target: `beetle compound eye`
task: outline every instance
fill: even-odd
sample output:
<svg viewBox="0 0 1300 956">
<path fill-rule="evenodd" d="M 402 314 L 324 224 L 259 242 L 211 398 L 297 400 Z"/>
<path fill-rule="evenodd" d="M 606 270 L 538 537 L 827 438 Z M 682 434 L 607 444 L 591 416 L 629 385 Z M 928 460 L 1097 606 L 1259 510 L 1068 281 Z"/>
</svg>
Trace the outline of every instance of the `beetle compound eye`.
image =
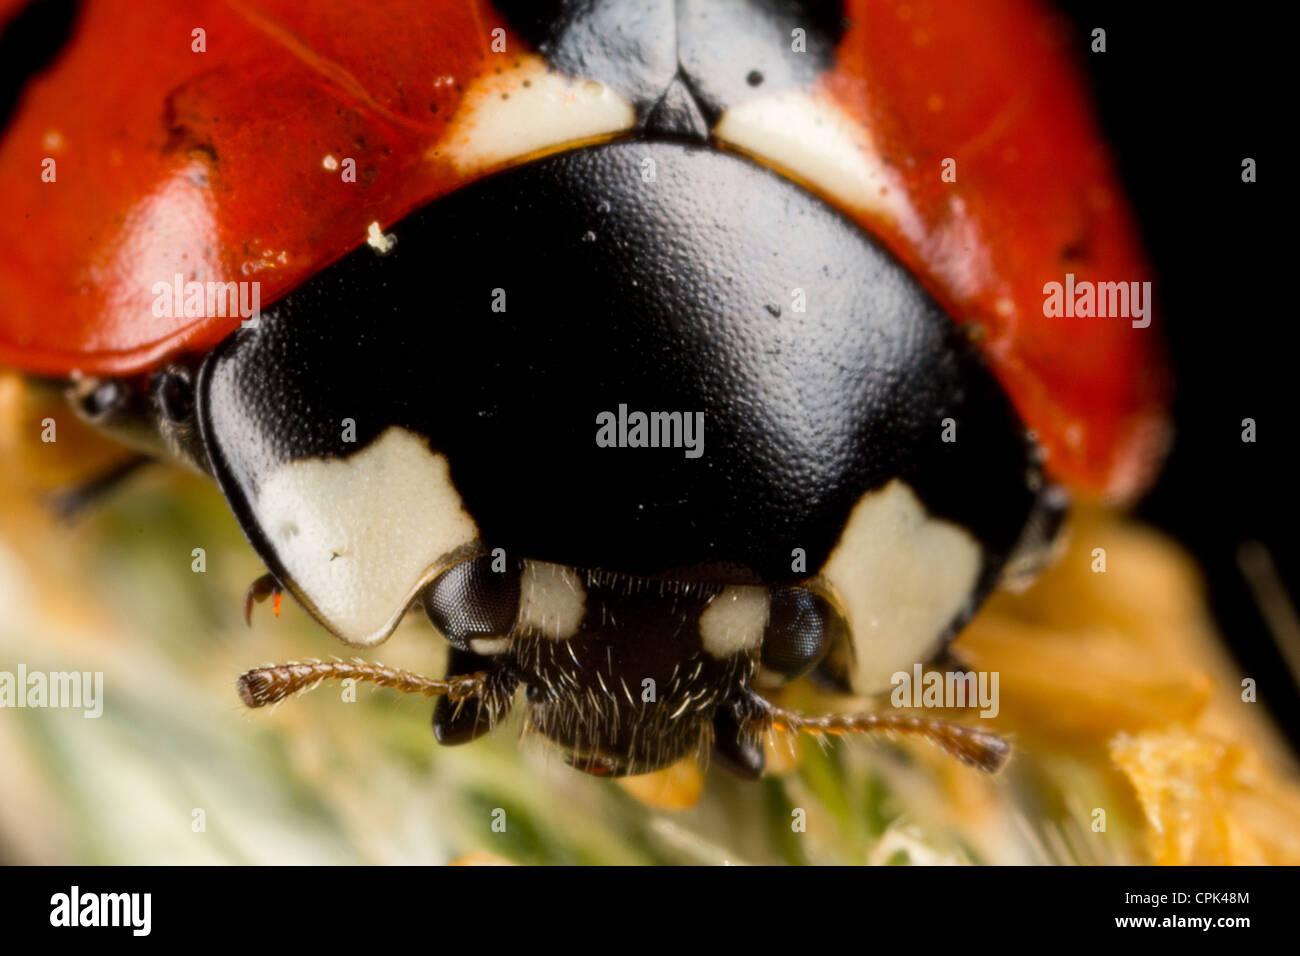
<svg viewBox="0 0 1300 956">
<path fill-rule="evenodd" d="M 826 597 L 814 591 L 803 588 L 783 588 L 772 591 L 768 624 L 763 640 L 761 654 L 763 677 L 773 682 L 790 681 L 806 674 L 823 659 L 832 645 L 847 636 L 847 625 L 840 613 Z"/>
<path fill-rule="evenodd" d="M 506 638 L 513 629 L 519 608 L 521 565 L 502 557 L 482 556 L 458 563 L 435 580 L 425 589 L 423 601 L 426 612 L 434 625 L 447 640 L 459 649 L 488 652 L 494 647 L 493 640 Z"/>
</svg>

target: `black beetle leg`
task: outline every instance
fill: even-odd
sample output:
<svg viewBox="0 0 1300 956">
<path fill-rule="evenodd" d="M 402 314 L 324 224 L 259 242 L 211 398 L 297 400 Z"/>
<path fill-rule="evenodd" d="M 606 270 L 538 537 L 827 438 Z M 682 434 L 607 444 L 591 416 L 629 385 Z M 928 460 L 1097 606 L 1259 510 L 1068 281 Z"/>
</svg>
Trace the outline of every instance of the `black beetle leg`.
<svg viewBox="0 0 1300 956">
<path fill-rule="evenodd" d="M 726 769 L 745 779 L 759 779 L 766 763 L 761 735 L 755 731 L 753 714 L 745 699 L 741 698 L 724 704 L 717 709 L 713 723 L 714 738 L 713 756 Z"/>
<path fill-rule="evenodd" d="M 451 646 L 449 650 L 446 679 L 451 680 L 460 676 L 477 672 L 488 672 L 483 694 L 467 700 L 455 701 L 448 696 L 439 697 L 436 701 L 433 716 L 433 727 L 436 740 L 445 746 L 466 743 L 489 731 L 508 713 L 512 698 L 518 685 L 517 678 L 491 658 Z"/>
<path fill-rule="evenodd" d="M 55 492 L 48 497 L 48 502 L 52 510 L 63 520 L 71 520 L 118 488 L 140 468 L 154 460 L 145 455 L 134 455 L 87 482 Z"/>
</svg>

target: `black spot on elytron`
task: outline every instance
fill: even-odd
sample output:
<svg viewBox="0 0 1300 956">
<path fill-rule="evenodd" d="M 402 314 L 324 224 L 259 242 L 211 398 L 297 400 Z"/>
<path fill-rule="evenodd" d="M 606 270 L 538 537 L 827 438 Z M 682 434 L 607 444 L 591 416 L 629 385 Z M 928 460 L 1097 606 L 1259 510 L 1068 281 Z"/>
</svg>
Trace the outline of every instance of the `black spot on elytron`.
<svg viewBox="0 0 1300 956">
<path fill-rule="evenodd" d="M 623 142 L 556 155 L 488 177 L 424 208 L 392 228 L 399 241 L 386 257 L 363 246 L 264 311 L 260 328 L 239 330 L 208 357 L 200 375 L 199 419 L 214 474 L 260 553 L 277 575 L 284 571 L 251 515 L 258 483 L 288 459 L 350 456 L 393 424 L 424 434 L 450 461 L 451 476 L 488 549 L 577 567 L 732 583 L 796 583 L 822 566 L 859 497 L 897 477 L 911 484 L 931 512 L 962 525 L 984 546 L 987 585 L 1019 536 L 1034 501 L 1025 479 L 1033 466 L 1020 424 L 995 380 L 957 327 L 902 266 L 853 223 L 799 186 L 740 157 L 680 143 Z M 679 448 L 601 448 L 595 442 L 597 416 L 622 404 L 633 410 L 704 413 L 704 453 L 692 460 Z M 337 423 L 355 418 L 357 443 L 342 443 Z M 791 549 L 805 549 L 808 572 L 791 570 Z M 946 416 L 958 421 L 957 442 L 941 441 Z M 792 306 L 799 288 L 807 311 L 767 309 L 773 301 Z M 493 289 L 505 290 L 506 312 L 492 312 Z M 646 159 L 654 163 L 655 181 L 642 179 Z"/>
<path fill-rule="evenodd" d="M 6 130 L 28 81 L 52 64 L 70 40 L 82 4 L 77 0 L 33 0 L 11 17 L 0 33 L 0 131 Z"/>
<path fill-rule="evenodd" d="M 681 70 L 712 123 L 730 106 L 788 88 L 808 87 L 833 66 L 836 49 L 844 33 L 844 12 L 841 0 L 681 0 L 678 17 L 677 54 Z M 762 83 L 754 84 L 751 75 L 760 74 Z"/>
<path fill-rule="evenodd" d="M 842 0 L 547 0 L 496 0 L 496 5 L 510 24 L 560 73 L 604 81 L 633 103 L 640 124 L 648 134 L 680 134 L 679 129 L 657 125 L 666 117 L 676 119 L 676 113 L 657 109 L 674 78 L 679 77 L 694 99 L 707 127 L 711 127 L 726 108 L 757 95 L 810 84 L 833 64 L 835 49 L 844 31 Z"/>
<path fill-rule="evenodd" d="M 1090 237 L 1085 234 L 1063 246 L 1060 251 L 1060 258 L 1062 262 L 1068 264 L 1086 261 L 1090 255 Z"/>
</svg>

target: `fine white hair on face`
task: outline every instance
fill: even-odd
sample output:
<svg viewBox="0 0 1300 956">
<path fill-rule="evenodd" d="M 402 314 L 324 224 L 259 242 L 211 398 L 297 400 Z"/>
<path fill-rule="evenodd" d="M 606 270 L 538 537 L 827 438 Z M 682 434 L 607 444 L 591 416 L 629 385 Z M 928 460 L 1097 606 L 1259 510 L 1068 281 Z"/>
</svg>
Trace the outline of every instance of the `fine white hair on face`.
<svg viewBox="0 0 1300 956">
<path fill-rule="evenodd" d="M 473 173 L 505 165 L 555 149 L 629 130 L 636 124 L 634 106 L 599 81 L 569 78 L 551 70 L 540 57 L 530 54 L 522 57 L 518 65 L 485 75 L 471 84 L 445 135 L 430 152 L 429 159 L 447 158 L 460 172 Z"/>
<path fill-rule="evenodd" d="M 262 483 L 253 506 L 256 518 L 289 578 L 322 619 L 346 643 L 363 646 L 374 645 L 388 636 L 429 574 L 448 553 L 478 538 L 478 531 L 452 483 L 446 458 L 430 449 L 425 438 L 394 425 L 361 450 L 344 459 L 306 459 L 284 463 Z"/>
<path fill-rule="evenodd" d="M 870 695 L 889 688 L 892 675 L 931 658 L 943 633 L 969 602 L 981 569 L 982 552 L 974 537 L 959 525 L 929 516 L 922 502 L 905 483 L 897 479 L 865 495 L 855 505 L 838 542 L 821 571 L 839 593 L 848 617 L 855 653 L 852 687 L 856 693 Z"/>
<path fill-rule="evenodd" d="M 770 597 L 767 588 L 756 586 L 729 586 L 716 596 L 699 618 L 699 630 L 704 650 L 715 658 L 724 658 L 760 647 L 768 621 L 770 606 Z"/>
<path fill-rule="evenodd" d="M 528 629 L 554 640 L 567 640 L 577 632 L 586 611 L 586 590 L 577 573 L 568 567 L 546 562 L 526 561 L 520 583 L 520 602 L 516 630 Z"/>
</svg>

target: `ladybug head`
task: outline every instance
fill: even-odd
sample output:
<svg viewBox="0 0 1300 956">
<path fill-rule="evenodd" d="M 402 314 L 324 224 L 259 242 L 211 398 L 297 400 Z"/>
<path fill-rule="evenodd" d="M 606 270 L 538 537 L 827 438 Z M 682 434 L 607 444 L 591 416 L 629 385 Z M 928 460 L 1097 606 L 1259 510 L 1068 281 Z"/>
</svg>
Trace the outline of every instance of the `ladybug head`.
<svg viewBox="0 0 1300 956">
<path fill-rule="evenodd" d="M 715 740 L 717 753 L 731 769 L 756 774 L 763 762 L 749 725 L 762 715 L 762 705 L 748 689 L 756 683 L 790 680 L 822 662 L 831 644 L 843 638 L 843 619 L 826 596 L 806 587 L 727 586 L 688 580 L 653 579 L 598 571 L 579 572 L 556 563 L 510 560 L 501 553 L 462 560 L 434 580 L 422 597 L 430 619 L 452 645 L 452 673 L 486 673 L 492 677 L 472 707 L 442 697 L 433 720 L 440 743 L 465 741 L 493 724 L 520 683 L 524 686 L 530 725 L 566 748 L 571 762 L 592 773 L 610 775 L 658 768 Z"/>
<path fill-rule="evenodd" d="M 418 598 L 453 646 L 451 672 L 491 675 L 478 706 L 439 703 L 438 734 L 450 743 L 489 727 L 521 684 L 533 726 L 593 773 L 655 768 L 714 738 L 725 756 L 751 768 L 759 758 L 746 732 L 756 688 L 809 673 L 867 694 L 889 687 L 890 674 L 931 658 L 971 613 L 1011 560 L 1039 552 L 1058 504 L 1039 474 L 1033 444 L 971 344 L 910 274 L 868 235 L 802 187 L 744 159 L 679 141 L 604 144 L 548 157 L 496 174 L 430 204 L 397 225 L 387 253 L 363 246 L 285 297 L 203 359 L 192 415 L 203 457 L 273 575 L 343 641 L 364 647 L 383 641 Z M 641 176 L 648 159 L 657 170 L 653 188 Z"/>
</svg>

